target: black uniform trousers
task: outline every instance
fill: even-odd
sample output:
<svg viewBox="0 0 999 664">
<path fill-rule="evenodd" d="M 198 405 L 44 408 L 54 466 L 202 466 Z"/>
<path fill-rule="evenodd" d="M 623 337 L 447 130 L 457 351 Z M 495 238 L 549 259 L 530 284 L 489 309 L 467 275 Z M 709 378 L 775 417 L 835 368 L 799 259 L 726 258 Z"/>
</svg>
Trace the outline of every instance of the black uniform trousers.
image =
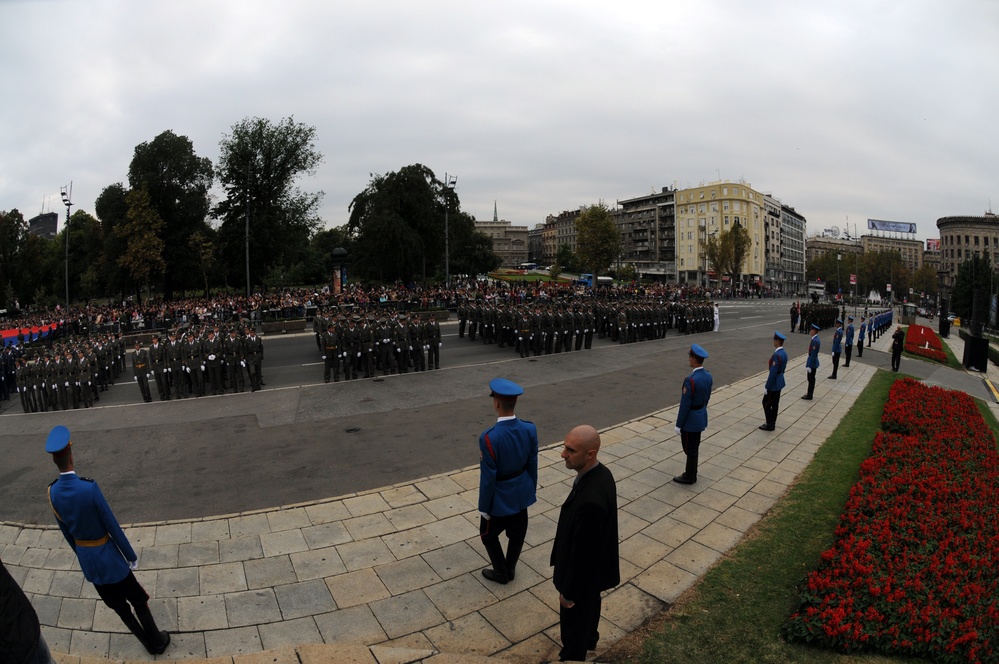
<svg viewBox="0 0 999 664">
<path fill-rule="evenodd" d="M 771 428 L 775 427 L 777 418 L 781 392 L 768 390 L 763 398 L 763 407 L 767 426 Z"/>
<path fill-rule="evenodd" d="M 525 539 L 528 526 L 528 513 L 526 508 L 512 515 L 500 516 L 493 516 L 488 520 L 480 516 L 480 538 L 489 556 L 495 572 L 505 577 L 512 571 L 516 564 Z M 499 535 L 505 531 L 509 539 L 506 555 L 499 541 Z"/>
<path fill-rule="evenodd" d="M 843 365 L 845 367 L 849 367 L 853 348 L 852 344 L 846 344 L 845 347 L 845 361 Z"/>
<path fill-rule="evenodd" d="M 681 430 L 681 442 L 682 448 L 686 456 L 686 463 L 684 477 L 690 480 L 696 480 L 697 474 L 699 447 L 701 439 L 701 432 L 690 432 Z"/>
<path fill-rule="evenodd" d="M 570 609 L 560 605 L 560 636 L 563 646 L 559 653 L 560 661 L 585 661 L 587 649 L 595 649 L 599 636 L 598 628 L 602 602 L 600 592 L 593 596 L 577 598 L 571 598 L 574 603 Z"/>
</svg>

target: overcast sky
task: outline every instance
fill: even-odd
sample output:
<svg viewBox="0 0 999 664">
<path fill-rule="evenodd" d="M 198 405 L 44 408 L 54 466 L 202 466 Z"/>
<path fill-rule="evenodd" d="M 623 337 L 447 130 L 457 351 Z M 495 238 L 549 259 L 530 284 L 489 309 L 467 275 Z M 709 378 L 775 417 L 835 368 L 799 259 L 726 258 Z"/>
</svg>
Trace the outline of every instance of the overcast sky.
<svg viewBox="0 0 999 664">
<path fill-rule="evenodd" d="M 328 227 L 346 223 L 349 202 L 377 174 L 422 162 L 441 178 L 454 173 L 463 209 L 481 220 L 491 219 L 495 200 L 500 218 L 531 228 L 550 214 L 603 200 L 610 204 L 668 186 L 740 179 L 777 197 L 807 217 L 809 234 L 854 223 L 862 234 L 868 218 L 917 222 L 920 238 L 937 237 L 936 218 L 999 209 L 999 3 L 995 0 L 785 2 L 765 0 L 612 1 L 565 0 L 338 2 L 169 0 L 0 0 L 0 211 L 18 207 L 27 218 L 44 210 L 62 211 L 59 187 L 72 181 L 74 207 L 90 211 L 104 186 L 125 181 L 134 147 L 169 129 L 192 140 L 197 155 L 217 160 L 220 139 L 244 117 L 287 118 L 315 126 L 324 162 L 300 187 L 325 193 L 321 214 Z"/>
</svg>

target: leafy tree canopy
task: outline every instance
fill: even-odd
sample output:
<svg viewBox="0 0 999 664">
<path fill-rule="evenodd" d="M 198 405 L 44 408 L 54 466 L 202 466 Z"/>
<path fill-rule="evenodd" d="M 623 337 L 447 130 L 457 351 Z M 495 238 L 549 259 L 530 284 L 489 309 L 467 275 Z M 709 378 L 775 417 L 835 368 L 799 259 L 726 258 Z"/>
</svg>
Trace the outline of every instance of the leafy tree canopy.
<svg viewBox="0 0 999 664">
<path fill-rule="evenodd" d="M 582 267 L 591 268 L 595 277 L 607 269 L 620 253 L 621 245 L 620 233 L 606 205 L 601 202 L 584 208 L 575 221 L 577 237 L 577 249 L 576 254 Z"/>
</svg>

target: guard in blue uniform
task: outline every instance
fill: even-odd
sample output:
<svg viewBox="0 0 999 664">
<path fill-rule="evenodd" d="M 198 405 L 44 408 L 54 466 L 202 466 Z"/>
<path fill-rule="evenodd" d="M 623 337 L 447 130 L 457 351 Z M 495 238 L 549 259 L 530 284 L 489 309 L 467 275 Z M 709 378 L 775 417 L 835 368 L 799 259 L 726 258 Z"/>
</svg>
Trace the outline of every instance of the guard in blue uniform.
<svg viewBox="0 0 999 664">
<path fill-rule="evenodd" d="M 844 336 L 843 323 L 843 319 L 836 319 L 836 326 L 832 341 L 832 358 L 833 370 L 828 379 L 837 379 L 839 363 L 842 351 L 842 345 Z"/>
<path fill-rule="evenodd" d="M 106 605 L 117 613 L 125 624 L 146 648 L 150 654 L 162 654 L 170 642 L 170 635 L 165 631 L 159 630 L 148 606 L 148 596 L 133 574 L 138 565 L 137 556 L 95 481 L 77 475 L 75 471 L 69 430 L 63 426 L 55 426 L 47 438 L 45 450 L 53 455 L 53 459 L 60 471 L 60 477 L 48 486 L 48 499 L 62 533 L 75 553 L 86 579 L 91 582 Z"/>
<path fill-rule="evenodd" d="M 849 367 L 850 365 L 851 358 L 855 335 L 855 330 L 853 325 L 854 317 L 848 315 L 847 320 L 847 326 L 845 332 L 845 361 L 843 365 L 844 368 Z"/>
<path fill-rule="evenodd" d="M 496 378 L 489 382 L 494 409 L 498 416 L 497 423 L 479 436 L 480 460 L 480 478 L 478 508 L 480 515 L 480 536 L 493 567 L 483 569 L 482 574 L 486 579 L 501 584 L 505 584 L 515 579 L 515 568 L 525 540 L 528 524 L 528 507 L 536 502 L 536 490 L 538 478 L 538 453 L 539 445 L 536 426 L 529 421 L 518 419 L 514 413 L 517 399 L 524 392 L 520 386 L 506 379 Z M 509 540 L 505 555 L 498 536 L 505 531 Z"/>
<path fill-rule="evenodd" d="M 806 369 L 808 388 L 807 394 L 801 398 L 805 400 L 812 400 L 815 384 L 816 372 L 820 365 L 819 361 L 820 341 L 818 334 L 820 329 L 818 325 L 813 323 L 811 327 L 813 334 L 809 345 L 808 354 L 805 365 Z"/>
<path fill-rule="evenodd" d="M 773 340 L 774 351 L 768 362 L 769 372 L 765 387 L 765 394 L 763 400 L 763 406 L 766 422 L 758 428 L 765 431 L 775 431 L 781 391 L 785 386 L 784 374 L 788 359 L 787 354 L 783 347 L 786 336 L 775 330 Z"/>
<path fill-rule="evenodd" d="M 684 473 L 672 479 L 681 484 L 695 484 L 697 477 L 698 454 L 701 434 L 706 428 L 708 420 L 707 407 L 713 383 L 711 375 L 703 367 L 704 360 L 708 358 L 708 353 L 697 344 L 693 344 L 688 354 L 688 359 L 692 372 L 683 382 L 681 398 L 675 429 L 681 438 L 681 444 L 686 457 L 686 465 Z"/>
</svg>

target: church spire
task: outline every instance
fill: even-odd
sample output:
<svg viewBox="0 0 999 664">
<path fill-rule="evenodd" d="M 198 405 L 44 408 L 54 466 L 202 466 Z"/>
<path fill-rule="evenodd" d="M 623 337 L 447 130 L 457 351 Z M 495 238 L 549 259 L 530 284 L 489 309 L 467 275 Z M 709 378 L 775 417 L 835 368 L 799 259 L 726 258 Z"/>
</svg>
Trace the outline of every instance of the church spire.
<svg viewBox="0 0 999 664">
<path fill-rule="evenodd" d="M 499 221 L 498 217 L 496 200 L 494 200 L 494 215 L 493 219 L 494 223 Z"/>
</svg>

